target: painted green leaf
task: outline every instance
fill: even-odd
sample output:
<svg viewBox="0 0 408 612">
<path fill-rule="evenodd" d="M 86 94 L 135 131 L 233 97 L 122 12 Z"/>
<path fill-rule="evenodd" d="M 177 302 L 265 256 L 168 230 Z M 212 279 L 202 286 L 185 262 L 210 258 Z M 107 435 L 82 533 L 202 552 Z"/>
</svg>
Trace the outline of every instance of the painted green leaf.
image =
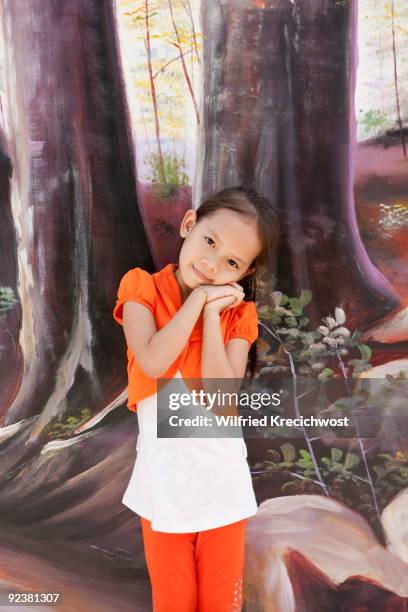
<svg viewBox="0 0 408 612">
<path fill-rule="evenodd" d="M 356 366 L 360 366 L 364 364 L 365 362 L 365 360 L 359 359 L 352 359 L 348 361 L 348 365 L 353 367 Z"/>
<path fill-rule="evenodd" d="M 350 452 L 347 452 L 344 464 L 344 469 L 349 470 L 356 466 L 360 463 L 360 457 L 354 453 Z"/>
<path fill-rule="evenodd" d="M 322 381 L 324 381 L 331 376 L 332 376 L 333 372 L 334 371 L 330 368 L 324 368 L 324 370 L 318 375 L 318 379 Z"/>
<path fill-rule="evenodd" d="M 300 295 L 299 297 L 299 301 L 301 306 L 304 307 L 309 303 L 311 302 L 312 298 L 312 292 L 309 290 L 302 290 Z"/>
<path fill-rule="evenodd" d="M 384 477 L 385 476 L 387 471 L 386 470 L 383 466 L 375 465 L 374 464 L 373 469 L 377 475 L 378 479 L 380 479 Z"/>
<path fill-rule="evenodd" d="M 298 298 L 290 298 L 289 301 L 290 306 L 293 308 L 300 308 L 301 306 L 301 304 Z"/>
<path fill-rule="evenodd" d="M 295 460 L 296 456 L 296 452 L 295 448 L 292 444 L 288 443 L 285 443 L 280 446 L 283 457 L 286 462 L 288 461 L 291 462 Z"/>
<path fill-rule="evenodd" d="M 0 312 L 4 312 L 12 308 L 17 301 L 17 299 L 12 288 L 8 287 L 0 286 Z"/>
<path fill-rule="evenodd" d="M 362 357 L 364 361 L 369 361 L 372 355 L 372 353 L 371 349 L 368 345 L 364 344 L 360 344 L 358 347 L 361 353 Z"/>
<path fill-rule="evenodd" d="M 314 473 L 314 469 L 307 469 L 304 471 L 304 475 L 305 477 L 309 477 L 313 475 Z"/>
<path fill-rule="evenodd" d="M 299 453 L 303 459 L 311 460 L 311 456 L 309 452 L 304 449 L 300 449 L 299 452 Z"/>
<path fill-rule="evenodd" d="M 335 462 L 339 462 L 341 459 L 343 455 L 343 451 L 341 449 L 337 448 L 332 448 L 331 451 L 331 456 L 333 461 Z"/>
<path fill-rule="evenodd" d="M 271 461 L 278 462 L 280 462 L 281 457 L 280 454 L 277 450 L 273 449 L 268 449 L 268 451 L 267 451 L 270 456 Z"/>
</svg>

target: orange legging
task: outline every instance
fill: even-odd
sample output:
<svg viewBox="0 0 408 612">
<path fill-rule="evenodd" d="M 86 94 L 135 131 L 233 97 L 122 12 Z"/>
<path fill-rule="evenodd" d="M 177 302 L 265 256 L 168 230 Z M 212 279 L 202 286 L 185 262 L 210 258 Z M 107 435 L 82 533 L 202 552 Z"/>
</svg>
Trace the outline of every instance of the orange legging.
<svg viewBox="0 0 408 612">
<path fill-rule="evenodd" d="M 153 612 L 240 612 L 242 608 L 242 580 L 244 557 L 246 519 L 213 529 L 190 533 L 166 533 L 152 530 L 150 521 L 140 516 L 142 528 L 145 554 L 152 588 Z"/>
</svg>

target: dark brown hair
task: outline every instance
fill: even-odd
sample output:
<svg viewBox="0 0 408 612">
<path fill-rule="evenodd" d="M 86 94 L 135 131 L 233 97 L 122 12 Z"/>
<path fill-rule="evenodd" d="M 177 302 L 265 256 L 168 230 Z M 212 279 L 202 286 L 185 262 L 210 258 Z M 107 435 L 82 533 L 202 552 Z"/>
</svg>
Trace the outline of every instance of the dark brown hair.
<svg viewBox="0 0 408 612">
<path fill-rule="evenodd" d="M 272 287 L 276 281 L 277 259 L 280 240 L 280 226 L 278 212 L 265 197 L 260 195 L 250 187 L 241 186 L 224 189 L 205 199 L 196 211 L 197 221 L 223 208 L 251 218 L 256 218 L 257 222 L 258 234 L 263 246 L 261 251 L 250 267 L 255 267 L 255 272 L 243 278 L 240 282 L 245 292 L 245 301 L 256 301 L 263 286 Z M 249 354 L 251 378 L 254 376 L 257 363 L 256 344 L 254 342 Z"/>
</svg>

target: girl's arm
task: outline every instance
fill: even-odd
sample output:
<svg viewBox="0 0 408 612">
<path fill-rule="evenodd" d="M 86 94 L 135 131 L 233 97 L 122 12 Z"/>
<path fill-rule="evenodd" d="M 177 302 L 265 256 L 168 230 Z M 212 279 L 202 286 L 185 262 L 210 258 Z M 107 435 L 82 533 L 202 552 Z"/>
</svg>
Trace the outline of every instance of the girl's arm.
<svg viewBox="0 0 408 612">
<path fill-rule="evenodd" d="M 183 350 L 205 303 L 205 294 L 202 290 L 198 289 L 192 291 L 176 314 L 163 328 L 158 331 L 152 314 L 148 308 L 138 302 L 126 301 L 123 307 L 123 326 L 127 344 L 144 373 L 153 378 L 157 378 L 167 371 Z"/>
<path fill-rule="evenodd" d="M 127 343 L 139 365 L 146 374 L 153 378 L 158 378 L 167 371 L 184 349 L 206 301 L 206 294 L 211 299 L 227 295 L 226 299 L 232 302 L 242 297 L 242 292 L 235 287 L 227 286 L 212 286 L 204 285 L 193 290 L 172 319 L 161 329 L 157 331 L 154 317 L 147 307 L 134 301 L 125 301 L 123 308 L 123 326 Z"/>
<path fill-rule="evenodd" d="M 242 380 L 245 374 L 247 363 L 249 348 L 249 342 L 242 338 L 233 338 L 224 346 L 220 323 L 220 308 L 223 303 L 225 308 L 226 301 L 230 298 L 215 300 L 206 304 L 204 308 L 203 323 L 203 338 L 201 358 L 201 375 L 202 379 L 212 379 L 225 378 Z"/>
<path fill-rule="evenodd" d="M 203 338 L 201 358 L 201 381 L 204 391 L 209 394 L 220 391 L 229 394 L 234 394 L 239 392 L 246 369 L 249 349 L 249 342 L 242 338 L 232 338 L 224 346 L 220 323 L 220 315 L 221 305 L 225 307 L 226 299 L 219 299 L 204 306 L 203 327 Z M 223 403 L 219 405 L 212 405 L 212 413 L 223 415 L 237 415 L 237 408 L 235 400 L 229 400 L 229 403 Z M 228 394 L 226 397 L 235 397 Z"/>
</svg>

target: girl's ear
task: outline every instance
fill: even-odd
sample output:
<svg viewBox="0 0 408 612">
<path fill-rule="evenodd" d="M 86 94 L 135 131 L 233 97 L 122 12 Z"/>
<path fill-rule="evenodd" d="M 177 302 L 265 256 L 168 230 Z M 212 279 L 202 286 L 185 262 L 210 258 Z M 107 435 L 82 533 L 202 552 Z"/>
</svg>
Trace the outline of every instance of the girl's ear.
<svg viewBox="0 0 408 612">
<path fill-rule="evenodd" d="M 188 209 L 190 210 L 187 210 L 184 216 L 180 226 L 180 236 L 184 239 L 194 226 L 196 222 L 196 211 L 192 209 Z"/>
</svg>

